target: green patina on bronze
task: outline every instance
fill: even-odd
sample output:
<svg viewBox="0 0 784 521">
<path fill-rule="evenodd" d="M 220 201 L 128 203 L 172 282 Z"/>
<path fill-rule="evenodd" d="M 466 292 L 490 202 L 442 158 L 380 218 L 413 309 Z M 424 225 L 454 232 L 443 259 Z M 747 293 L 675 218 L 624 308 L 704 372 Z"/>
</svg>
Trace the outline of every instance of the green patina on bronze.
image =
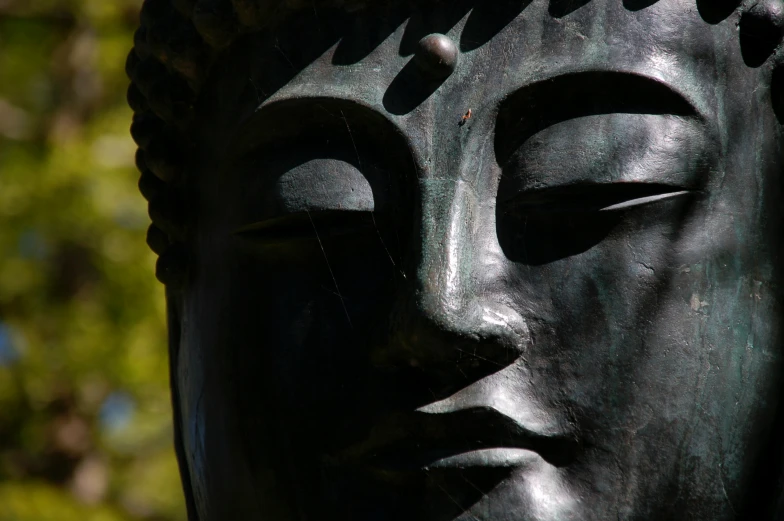
<svg viewBox="0 0 784 521">
<path fill-rule="evenodd" d="M 782 467 L 780 414 L 782 218 L 781 45 L 784 5 L 776 1 L 579 0 L 352 3 L 174 2 L 147 0 L 129 70 L 143 192 L 150 201 L 150 245 L 161 255 L 157 276 L 168 285 L 177 445 L 192 519 L 492 520 L 682 520 L 780 519 Z"/>
</svg>

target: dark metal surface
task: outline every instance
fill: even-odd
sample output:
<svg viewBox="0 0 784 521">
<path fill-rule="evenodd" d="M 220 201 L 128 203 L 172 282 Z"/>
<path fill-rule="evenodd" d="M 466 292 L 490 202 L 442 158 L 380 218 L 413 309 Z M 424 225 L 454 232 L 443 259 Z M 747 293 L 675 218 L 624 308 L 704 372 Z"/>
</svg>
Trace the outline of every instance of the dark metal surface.
<svg viewBox="0 0 784 521">
<path fill-rule="evenodd" d="M 168 291 L 172 334 L 172 371 L 184 476 L 195 520 L 206 521 L 696 520 L 773 519 L 782 484 L 780 409 L 782 358 L 782 141 L 777 63 L 782 11 L 777 1 L 735 10 L 739 2 L 613 0 L 458 2 L 381 6 L 359 9 L 303 8 L 268 29 L 249 32 L 220 51 L 200 92 L 189 127 L 194 143 L 183 160 L 188 176 L 177 197 L 187 224 L 181 237 L 182 276 Z M 150 243 L 163 252 L 167 238 L 153 232 Z"/>
<path fill-rule="evenodd" d="M 448 76 L 453 73 L 459 61 L 459 50 L 453 41 L 444 35 L 437 34 L 433 34 L 425 37 L 420 41 L 414 59 L 417 65 L 424 71 L 426 75 L 439 78 Z"/>
</svg>

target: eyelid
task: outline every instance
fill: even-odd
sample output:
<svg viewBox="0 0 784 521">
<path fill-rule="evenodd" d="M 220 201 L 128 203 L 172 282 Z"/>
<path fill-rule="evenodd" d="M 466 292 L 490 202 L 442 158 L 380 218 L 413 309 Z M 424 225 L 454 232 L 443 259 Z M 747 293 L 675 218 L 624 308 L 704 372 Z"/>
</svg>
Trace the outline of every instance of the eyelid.
<svg viewBox="0 0 784 521">
<path fill-rule="evenodd" d="M 283 240 L 312 239 L 318 235 L 341 235 L 369 228 L 374 219 L 372 211 L 342 210 L 312 210 L 301 212 L 294 212 L 270 218 L 245 225 L 233 231 L 232 234 L 242 238 L 276 242 Z M 364 218 L 370 221 L 365 223 L 359 222 Z"/>
<path fill-rule="evenodd" d="M 639 206 L 672 198 L 696 193 L 695 191 L 684 190 L 683 191 L 673 192 L 655 195 L 633 199 L 614 204 L 600 209 L 598 210 L 603 212 L 621 210 L 637 206 Z"/>
<path fill-rule="evenodd" d="M 687 195 L 697 195 L 701 191 L 685 189 L 685 187 L 650 183 L 623 183 L 617 183 L 556 186 L 529 192 L 524 191 L 505 202 L 506 210 L 525 209 L 538 212 L 608 212 L 619 211 Z"/>
</svg>

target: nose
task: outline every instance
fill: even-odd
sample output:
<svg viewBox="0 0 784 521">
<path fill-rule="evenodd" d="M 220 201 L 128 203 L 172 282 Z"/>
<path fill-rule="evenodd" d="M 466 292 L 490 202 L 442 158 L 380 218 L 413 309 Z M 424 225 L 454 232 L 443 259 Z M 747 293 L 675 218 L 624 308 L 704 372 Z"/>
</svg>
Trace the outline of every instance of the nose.
<svg viewBox="0 0 784 521">
<path fill-rule="evenodd" d="M 383 366 L 433 368 L 451 368 L 464 374 L 467 368 L 501 369 L 520 357 L 530 342 L 530 335 L 526 322 L 518 312 L 503 303 L 497 288 L 502 287 L 503 265 L 494 229 L 494 209 L 480 208 L 474 190 L 464 181 L 428 179 L 420 181 L 420 217 L 408 272 L 414 274 L 400 290 L 391 316 L 391 336 L 373 354 L 374 362 Z"/>
</svg>

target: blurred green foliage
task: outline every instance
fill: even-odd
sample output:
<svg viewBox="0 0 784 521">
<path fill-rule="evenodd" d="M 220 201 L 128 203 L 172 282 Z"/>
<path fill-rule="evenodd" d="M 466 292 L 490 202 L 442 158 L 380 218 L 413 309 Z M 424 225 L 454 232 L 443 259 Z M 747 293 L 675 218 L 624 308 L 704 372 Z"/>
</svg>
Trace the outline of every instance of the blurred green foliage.
<svg viewBox="0 0 784 521">
<path fill-rule="evenodd" d="M 163 289 L 154 279 L 154 255 L 145 247 L 146 206 L 136 187 L 138 176 L 133 164 L 135 147 L 128 134 L 131 112 L 124 100 L 128 83 L 123 70 L 142 0 L 0 0 L 0 521 L 57 521 L 184 520 L 184 508 L 172 443 L 166 352 Z"/>
</svg>

